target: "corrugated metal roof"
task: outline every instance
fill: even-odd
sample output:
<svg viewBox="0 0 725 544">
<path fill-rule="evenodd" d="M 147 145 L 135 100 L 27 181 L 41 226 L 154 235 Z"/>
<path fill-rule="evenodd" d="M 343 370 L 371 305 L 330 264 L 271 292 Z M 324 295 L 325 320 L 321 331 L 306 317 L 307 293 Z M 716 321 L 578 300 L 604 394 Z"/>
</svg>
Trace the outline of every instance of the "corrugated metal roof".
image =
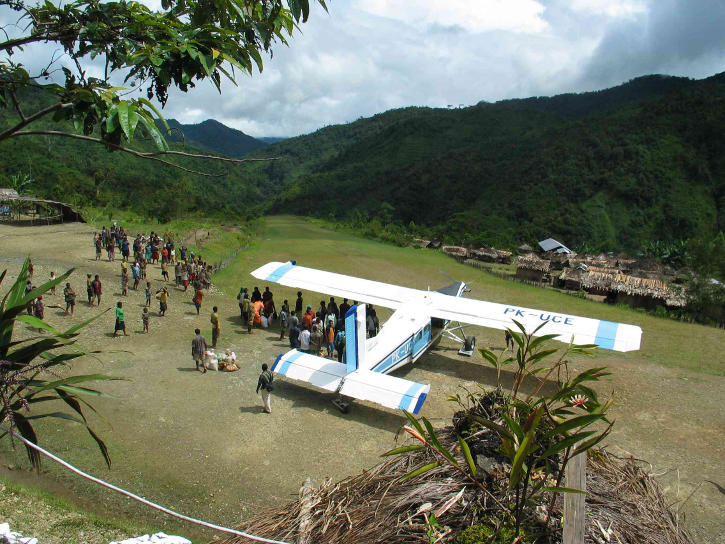
<svg viewBox="0 0 725 544">
<path fill-rule="evenodd" d="M 572 251 L 564 245 L 553 238 L 549 238 L 538 243 L 543 251 L 555 251 L 558 253 L 572 253 Z"/>
</svg>

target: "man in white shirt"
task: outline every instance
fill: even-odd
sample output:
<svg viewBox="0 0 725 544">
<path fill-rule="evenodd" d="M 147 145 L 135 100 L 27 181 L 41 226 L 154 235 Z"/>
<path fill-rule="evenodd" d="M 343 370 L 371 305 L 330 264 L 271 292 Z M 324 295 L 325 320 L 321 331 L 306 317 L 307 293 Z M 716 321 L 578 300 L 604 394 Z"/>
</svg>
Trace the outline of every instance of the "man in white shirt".
<svg viewBox="0 0 725 544">
<path fill-rule="evenodd" d="M 309 329 L 305 328 L 301 331 L 299 339 L 300 339 L 300 351 L 308 352 L 310 347 L 310 333 Z"/>
</svg>

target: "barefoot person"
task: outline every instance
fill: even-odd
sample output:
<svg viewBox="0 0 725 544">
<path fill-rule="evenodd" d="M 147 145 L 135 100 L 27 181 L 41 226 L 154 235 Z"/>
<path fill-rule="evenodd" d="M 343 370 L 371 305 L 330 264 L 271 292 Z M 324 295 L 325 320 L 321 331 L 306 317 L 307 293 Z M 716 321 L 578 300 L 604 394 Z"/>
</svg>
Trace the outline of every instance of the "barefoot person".
<svg viewBox="0 0 725 544">
<path fill-rule="evenodd" d="M 168 307 L 168 291 L 166 287 L 162 287 L 156 294 L 156 298 L 159 300 L 160 306 L 160 316 L 165 316 L 165 313 Z"/>
<path fill-rule="evenodd" d="M 149 331 L 150 312 L 148 306 L 145 306 L 143 310 L 142 315 L 143 332 L 148 333 Z"/>
<path fill-rule="evenodd" d="M 218 314 L 218 310 L 217 306 L 214 306 L 210 319 L 212 327 L 212 347 L 216 347 L 217 343 L 220 333 L 220 323 Z"/>
<path fill-rule="evenodd" d="M 265 362 L 262 366 L 262 372 L 259 377 L 256 392 L 259 393 L 261 388 L 264 408 L 264 413 L 271 413 L 271 401 L 270 394 L 273 390 L 273 374 L 268 370 L 268 366 Z"/>
<path fill-rule="evenodd" d="M 121 301 L 118 300 L 116 310 L 116 318 L 114 332 L 114 337 L 118 336 L 117 335 L 118 331 L 123 331 L 124 336 L 128 336 L 125 325 L 125 320 L 124 313 Z"/>
<path fill-rule="evenodd" d="M 195 331 L 195 336 L 192 340 L 192 345 L 191 354 L 196 366 L 196 370 L 206 373 L 206 368 L 203 362 L 204 354 L 207 350 L 207 340 L 201 335 L 201 331 L 197 328 Z"/>
<path fill-rule="evenodd" d="M 67 282 L 65 286 L 63 291 L 64 299 L 66 303 L 66 307 L 65 314 L 67 316 L 70 311 L 70 315 L 73 316 L 76 297 L 76 293 L 74 291 L 69 282 Z"/>
<path fill-rule="evenodd" d="M 97 305 L 100 306 L 101 302 L 102 289 L 102 285 L 98 274 L 96 274 L 94 279 L 92 283 L 92 293 L 97 299 Z"/>
</svg>

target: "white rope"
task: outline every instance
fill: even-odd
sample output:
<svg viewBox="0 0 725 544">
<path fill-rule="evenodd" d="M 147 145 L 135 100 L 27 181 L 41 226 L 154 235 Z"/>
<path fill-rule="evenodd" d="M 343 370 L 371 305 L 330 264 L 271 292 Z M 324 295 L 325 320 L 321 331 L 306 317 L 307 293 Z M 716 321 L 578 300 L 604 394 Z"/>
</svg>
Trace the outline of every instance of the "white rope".
<svg viewBox="0 0 725 544">
<path fill-rule="evenodd" d="M 132 499 L 170 515 L 183 520 L 219 531 L 229 533 L 237 536 L 241 536 L 255 541 L 273 544 L 291 544 L 286 542 L 266 538 L 250 534 L 237 530 L 224 527 L 183 515 L 157 504 L 147 500 L 131 492 L 127 491 L 84 472 L 39 446 L 33 443 L 0 424 L 0 428 L 20 440 L 27 446 L 41 453 L 82 477 L 90 480 L 107 488 L 122 494 Z"/>
</svg>

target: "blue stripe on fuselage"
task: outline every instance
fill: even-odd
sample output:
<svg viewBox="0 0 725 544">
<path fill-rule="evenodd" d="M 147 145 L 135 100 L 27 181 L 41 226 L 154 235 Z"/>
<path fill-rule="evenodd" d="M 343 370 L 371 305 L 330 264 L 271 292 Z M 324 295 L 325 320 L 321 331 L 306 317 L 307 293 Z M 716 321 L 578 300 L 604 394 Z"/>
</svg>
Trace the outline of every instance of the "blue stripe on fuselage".
<svg viewBox="0 0 725 544">
<path fill-rule="evenodd" d="M 602 320 L 599 325 L 594 343 L 603 348 L 608 349 L 614 349 L 615 340 L 619 323 L 611 322 Z"/>
<path fill-rule="evenodd" d="M 357 313 L 358 305 L 353 305 L 346 313 L 344 327 L 345 325 L 345 335 L 346 339 L 345 356 L 346 371 L 348 374 L 354 372 L 358 367 L 358 351 L 361 347 L 357 345 Z"/>
<path fill-rule="evenodd" d="M 285 274 L 295 266 L 292 262 L 287 262 L 273 271 L 265 280 L 266 281 L 278 282 Z"/>
</svg>

